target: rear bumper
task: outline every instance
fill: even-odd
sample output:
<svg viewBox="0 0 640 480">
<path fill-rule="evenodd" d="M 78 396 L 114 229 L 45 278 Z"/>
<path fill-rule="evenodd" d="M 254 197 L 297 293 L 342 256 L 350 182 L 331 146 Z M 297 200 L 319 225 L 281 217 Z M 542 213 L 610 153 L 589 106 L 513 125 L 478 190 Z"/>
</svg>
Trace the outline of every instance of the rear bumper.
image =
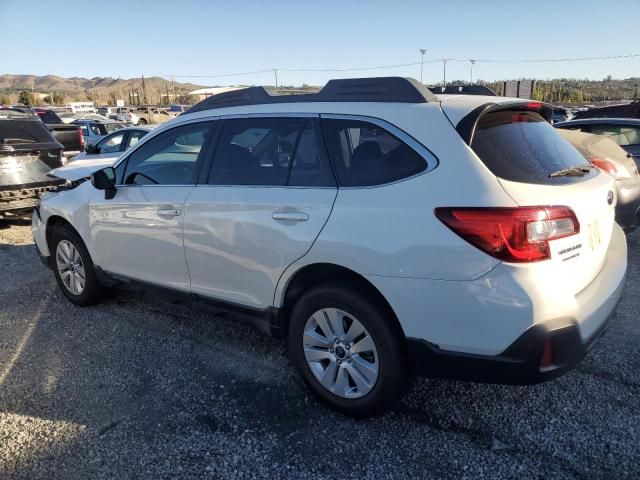
<svg viewBox="0 0 640 480">
<path fill-rule="evenodd" d="M 409 357 L 414 370 L 418 375 L 493 383 L 522 384 L 537 383 L 557 377 L 572 369 L 584 357 L 606 330 L 616 311 L 624 286 L 627 253 L 625 236 L 619 227 L 615 227 L 603 268 L 590 284 L 575 296 L 575 317 L 569 316 L 558 317 L 535 323 L 529 327 L 501 352 L 495 355 L 475 354 L 443 349 L 422 339 L 407 338 Z M 549 349 L 550 357 L 545 357 L 545 348 Z"/>
<path fill-rule="evenodd" d="M 479 382 L 503 384 L 534 384 L 553 379 L 569 371 L 579 363 L 604 333 L 615 314 L 615 308 L 591 337 L 583 342 L 575 322 L 568 318 L 532 326 L 501 354 L 494 356 L 488 356 L 460 353 L 441 350 L 425 341 L 418 339 L 408 339 L 407 344 L 412 370 L 421 376 Z M 547 344 L 551 345 L 551 363 L 541 366 Z"/>
<path fill-rule="evenodd" d="M 618 201 L 615 212 L 616 222 L 626 230 L 633 230 L 638 224 L 638 215 L 640 208 L 640 182 L 636 178 L 630 179 L 618 180 L 616 183 Z"/>
</svg>

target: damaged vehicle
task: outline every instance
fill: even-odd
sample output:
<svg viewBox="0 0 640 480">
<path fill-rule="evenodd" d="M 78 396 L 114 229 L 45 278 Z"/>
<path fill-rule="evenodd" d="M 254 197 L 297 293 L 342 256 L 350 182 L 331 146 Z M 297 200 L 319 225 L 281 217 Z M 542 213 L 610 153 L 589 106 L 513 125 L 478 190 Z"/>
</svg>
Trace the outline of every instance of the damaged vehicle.
<svg viewBox="0 0 640 480">
<path fill-rule="evenodd" d="M 16 218 L 28 215 L 36 206 L 42 193 L 58 189 L 66 181 L 49 176 L 51 169 L 60 167 L 63 163 L 63 145 L 55 139 L 39 118 L 29 114 L 12 111 L 1 111 L 0 116 L 0 218 Z"/>
</svg>

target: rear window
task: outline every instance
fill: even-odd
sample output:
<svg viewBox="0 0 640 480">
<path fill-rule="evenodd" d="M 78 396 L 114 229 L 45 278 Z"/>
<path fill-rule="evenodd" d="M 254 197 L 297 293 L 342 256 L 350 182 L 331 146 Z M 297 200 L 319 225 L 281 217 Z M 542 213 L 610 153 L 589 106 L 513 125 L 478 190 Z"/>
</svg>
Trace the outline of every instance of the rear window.
<svg viewBox="0 0 640 480">
<path fill-rule="evenodd" d="M 489 113 L 481 118 L 476 128 L 471 147 L 488 168 L 498 177 L 511 181 L 538 184 L 563 184 L 579 182 L 596 174 L 595 169 L 583 176 L 570 176 L 550 177 L 551 174 L 560 170 L 573 167 L 590 165 L 584 157 L 567 141 L 558 134 L 551 125 L 535 112 L 517 111 L 499 111 Z"/>
<path fill-rule="evenodd" d="M 41 120 L 46 124 L 59 124 L 63 123 L 59 117 L 54 112 L 50 111 L 38 111 L 37 113 Z"/>
<path fill-rule="evenodd" d="M 55 141 L 52 137 L 50 133 L 41 121 L 37 120 L 24 120 L 10 119 L 8 120 L 0 120 L 0 144 L 12 144 L 10 145 L 37 143 L 51 143 Z"/>
</svg>

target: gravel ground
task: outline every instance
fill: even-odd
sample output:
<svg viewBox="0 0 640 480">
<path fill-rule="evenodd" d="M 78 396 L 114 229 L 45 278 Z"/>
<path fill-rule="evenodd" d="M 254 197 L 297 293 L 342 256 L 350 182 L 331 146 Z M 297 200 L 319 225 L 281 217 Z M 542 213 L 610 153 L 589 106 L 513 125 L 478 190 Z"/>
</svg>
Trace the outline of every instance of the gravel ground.
<svg viewBox="0 0 640 480">
<path fill-rule="evenodd" d="M 300 478 L 640 478 L 640 330 L 638 323 L 640 260 L 640 233 L 629 238 L 630 270 L 624 298 L 609 331 L 576 370 L 555 381 L 531 387 L 511 387 L 419 379 L 410 393 L 390 414 L 358 422 L 323 409 L 301 384 L 277 342 L 233 321 L 150 301 L 134 294 L 120 293 L 98 307 L 81 309 L 70 304 L 58 290 L 52 274 L 37 259 L 27 221 L 0 225 L 0 478 L 19 479 Z"/>
</svg>

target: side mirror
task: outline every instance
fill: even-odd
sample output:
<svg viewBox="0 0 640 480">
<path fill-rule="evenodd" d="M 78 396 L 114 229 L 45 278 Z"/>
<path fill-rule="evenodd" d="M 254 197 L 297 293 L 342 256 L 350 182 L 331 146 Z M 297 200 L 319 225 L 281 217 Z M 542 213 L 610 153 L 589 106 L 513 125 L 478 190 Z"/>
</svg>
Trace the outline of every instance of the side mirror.
<svg viewBox="0 0 640 480">
<path fill-rule="evenodd" d="M 113 167 L 106 167 L 106 168 L 99 170 L 95 172 L 91 175 L 91 183 L 96 189 L 105 191 L 105 199 L 109 200 L 113 198 L 117 191 L 115 187 L 116 176 L 115 171 Z"/>
<path fill-rule="evenodd" d="M 99 146 L 98 148 L 97 145 L 93 144 L 87 144 L 85 148 L 85 151 L 88 153 L 96 154 L 100 152 Z"/>
</svg>

